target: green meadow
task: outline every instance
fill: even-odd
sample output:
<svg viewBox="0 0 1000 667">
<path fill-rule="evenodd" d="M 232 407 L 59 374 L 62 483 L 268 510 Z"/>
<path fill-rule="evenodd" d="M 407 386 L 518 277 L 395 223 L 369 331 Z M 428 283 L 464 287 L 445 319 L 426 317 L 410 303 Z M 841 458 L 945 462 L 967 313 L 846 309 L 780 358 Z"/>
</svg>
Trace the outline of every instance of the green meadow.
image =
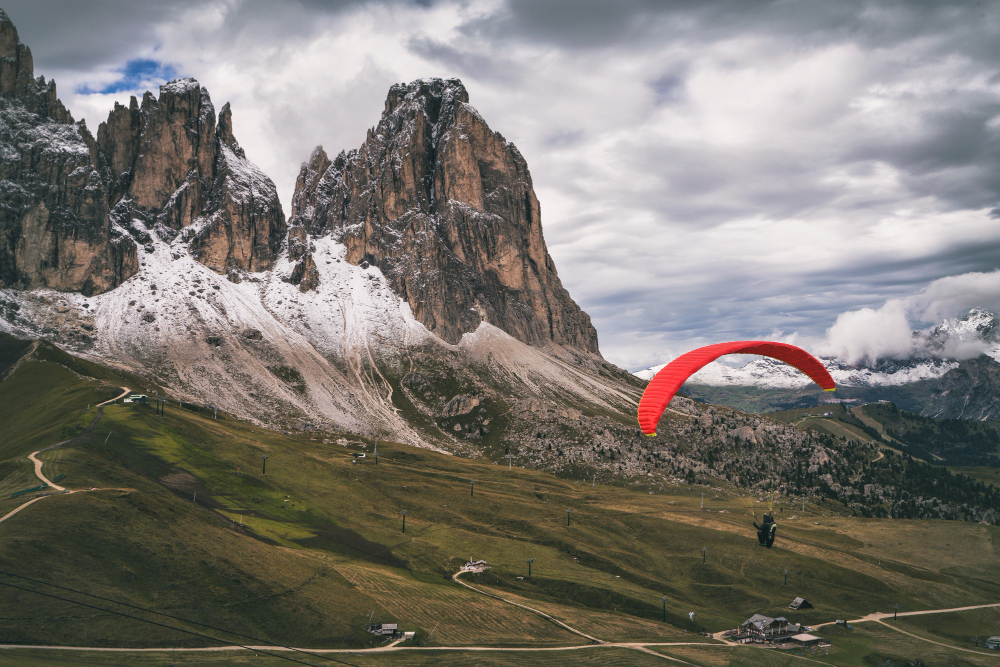
<svg viewBox="0 0 1000 667">
<path fill-rule="evenodd" d="M 462 579 L 485 591 L 541 611 L 606 642 L 690 642 L 704 645 L 654 648 L 694 664 L 779 664 L 799 658 L 789 653 L 714 645 L 705 634 L 731 628 L 755 613 L 784 616 L 808 625 L 880 611 L 931 609 L 1000 602 L 1000 578 L 995 576 L 1000 527 L 957 522 L 864 519 L 838 515 L 836 506 L 778 502 L 779 539 L 773 550 L 759 548 L 744 504 L 728 490 L 685 485 L 652 494 L 627 482 L 600 485 L 480 458 L 463 458 L 396 443 L 375 441 L 345 433 L 279 433 L 172 401 L 161 418 L 152 405 L 110 405 L 99 416 L 95 404 L 119 393 L 120 384 L 151 392 L 142 382 L 44 348 L 1 381 L 0 516 L 33 496 L 10 499 L 9 492 L 37 484 L 27 454 L 69 438 L 67 445 L 41 453 L 45 475 L 78 492 L 44 498 L 0 524 L 0 582 L 3 586 L 2 643 L 124 648 L 217 646 L 236 643 L 360 649 L 382 645 L 364 629 L 369 622 L 395 622 L 417 633 L 408 650 L 390 654 L 335 654 L 355 664 L 566 664 L 657 664 L 662 658 L 630 648 L 602 647 L 556 652 L 429 652 L 419 647 L 554 648 L 586 644 L 586 640 L 540 615 L 460 586 L 451 578 L 467 560 L 486 559 L 490 569 Z M 834 642 L 829 652 L 811 658 L 832 664 L 871 664 L 866 656 L 881 655 L 883 633 L 900 643 L 886 655 L 912 657 L 945 648 L 876 624 L 864 624 Z M 286 660 L 242 654 L 126 654 L 128 664 L 269 664 Z M 44 664 L 44 660 L 105 664 L 122 658 L 121 654 L 19 649 L 0 653 L 0 664 Z M 948 646 L 969 644 L 958 624 L 909 629 Z M 1000 634 L 1000 612 L 981 613 L 979 635 Z M 815 608 L 797 613 L 786 606 L 796 595 L 807 598 Z M 950 617 L 920 616 L 921 624 Z"/>
</svg>

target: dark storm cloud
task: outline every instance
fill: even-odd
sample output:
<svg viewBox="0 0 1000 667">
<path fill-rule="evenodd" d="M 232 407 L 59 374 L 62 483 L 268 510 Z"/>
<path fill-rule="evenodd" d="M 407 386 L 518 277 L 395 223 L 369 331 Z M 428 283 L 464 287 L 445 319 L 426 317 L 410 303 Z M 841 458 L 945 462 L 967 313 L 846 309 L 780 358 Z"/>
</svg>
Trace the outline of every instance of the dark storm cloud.
<svg viewBox="0 0 1000 667">
<path fill-rule="evenodd" d="M 680 0 L 625 0 L 613 3 L 600 0 L 509 0 L 498 13 L 468 22 L 465 29 L 478 38 L 543 42 L 555 47 L 585 50 L 642 48 L 648 40 L 673 40 L 712 41 L 738 34 L 752 34 L 783 39 L 789 49 L 804 45 L 812 47 L 828 42 L 847 40 L 878 49 L 926 35 L 941 39 L 940 51 L 958 48 L 979 60 L 995 62 L 1000 53 L 1000 45 L 991 35 L 991 27 L 1000 17 L 996 3 L 974 1 L 953 3 L 907 1 L 817 0 L 790 2 L 783 0 L 717 0 L 710 2 L 692 2 Z"/>
<path fill-rule="evenodd" d="M 495 54 L 485 54 L 458 48 L 442 41 L 421 36 L 412 38 L 406 43 L 410 51 L 431 61 L 444 65 L 446 70 L 458 72 L 461 77 L 485 78 L 494 81 L 515 82 L 520 74 L 520 65 Z"/>
<path fill-rule="evenodd" d="M 1000 203 L 1000 113 L 1000 101 L 995 94 L 978 93 L 952 96 L 949 102 L 952 106 L 942 109 L 931 109 L 919 114 L 919 130 L 905 135 L 872 137 L 870 142 L 859 143 L 853 154 L 845 155 L 844 159 L 879 160 L 892 164 L 906 174 L 906 184 L 916 195 L 934 195 L 956 208 L 985 208 Z"/>
<path fill-rule="evenodd" d="M 95 66 L 117 63 L 123 64 L 128 58 L 122 58 L 120 54 L 131 51 L 134 55 L 136 48 L 156 45 L 156 25 L 182 11 L 202 4 L 197 0 L 182 0 L 171 3 L 145 2 L 131 2 L 120 0 L 93 0 L 86 2 L 48 2 L 33 0 L 2 0 L 2 5 L 17 28 L 21 41 L 32 48 L 36 69 L 41 65 L 46 68 L 87 70 Z"/>
<path fill-rule="evenodd" d="M 273 37 L 284 35 L 304 38 L 324 28 L 316 16 L 334 16 L 368 4 L 365 0 L 283 0 L 279 3 L 262 0 L 248 0 L 233 3 L 201 0 L 172 0 L 165 2 L 150 0 L 88 0 L 84 2 L 57 0 L 0 0 L 1 5 L 18 28 L 20 39 L 36 52 L 36 63 L 52 69 L 85 70 L 96 66 L 123 64 L 139 51 L 156 48 L 159 40 L 158 27 L 178 19 L 191 10 L 218 10 L 225 18 L 220 32 L 229 38 L 256 33 Z M 432 1 L 386 0 L 373 4 L 433 7 Z M 195 31 L 201 27 L 194 23 L 190 27 Z"/>
<path fill-rule="evenodd" d="M 939 251 L 918 257 L 899 259 L 887 253 L 885 257 L 877 261 L 854 262 L 849 259 L 835 269 L 802 275 L 801 285 L 813 289 L 829 286 L 833 288 L 850 285 L 863 286 L 884 292 L 886 288 L 897 287 L 912 291 L 913 286 L 919 285 L 948 276 L 976 272 L 990 272 L 1000 267 L 1000 239 L 994 238 L 972 243 L 964 243 L 943 248 Z"/>
</svg>

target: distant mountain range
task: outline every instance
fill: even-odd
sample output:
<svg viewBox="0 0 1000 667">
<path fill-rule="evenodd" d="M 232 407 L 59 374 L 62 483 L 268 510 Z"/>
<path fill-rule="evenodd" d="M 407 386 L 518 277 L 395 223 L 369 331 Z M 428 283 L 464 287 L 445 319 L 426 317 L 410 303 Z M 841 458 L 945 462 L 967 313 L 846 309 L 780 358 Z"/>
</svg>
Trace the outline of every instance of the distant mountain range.
<svg viewBox="0 0 1000 667">
<path fill-rule="evenodd" d="M 809 380 L 794 368 L 770 358 L 759 358 L 740 366 L 731 366 L 718 361 L 700 370 L 685 386 L 684 391 L 694 397 L 745 408 L 747 404 L 747 392 L 758 391 L 766 404 L 754 404 L 757 409 L 772 409 L 827 402 L 852 401 L 857 402 L 884 399 L 897 401 L 909 410 L 931 416 L 979 419 L 1000 419 L 1000 403 L 988 399 L 1000 386 L 1000 317 L 986 309 L 973 308 L 961 318 L 947 319 L 931 329 L 914 332 L 915 348 L 922 351 L 921 355 L 903 359 L 881 359 L 874 363 L 850 365 L 834 358 L 820 357 L 838 385 L 838 392 L 827 395 L 811 390 Z M 977 357 L 961 360 L 947 357 L 951 350 L 977 350 L 982 353 Z M 634 373 L 637 377 L 650 380 L 665 364 Z"/>
</svg>

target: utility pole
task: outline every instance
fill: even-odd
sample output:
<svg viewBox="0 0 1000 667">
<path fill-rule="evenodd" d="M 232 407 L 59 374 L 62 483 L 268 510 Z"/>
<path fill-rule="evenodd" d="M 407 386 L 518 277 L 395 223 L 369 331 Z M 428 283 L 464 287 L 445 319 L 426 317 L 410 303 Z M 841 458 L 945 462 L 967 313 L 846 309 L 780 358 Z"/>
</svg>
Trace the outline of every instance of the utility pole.
<svg viewBox="0 0 1000 667">
<path fill-rule="evenodd" d="M 195 491 L 193 494 L 193 502 L 197 503 L 196 498 L 197 494 Z"/>
<path fill-rule="evenodd" d="M 265 455 L 261 455 L 262 461 L 262 476 L 266 475 L 266 461 L 268 460 L 269 456 L 270 455 L 263 454 Z"/>
<path fill-rule="evenodd" d="M 529 557 L 526 561 L 528 566 L 528 577 L 532 576 L 531 575 L 531 569 L 534 558 Z"/>
<path fill-rule="evenodd" d="M 213 406 L 214 413 L 213 418 L 213 419 L 217 419 L 217 406 Z"/>
<path fill-rule="evenodd" d="M 899 605 L 898 603 L 893 605 L 894 611 L 893 621 L 894 620 L 896 620 L 898 612 Z"/>
<path fill-rule="evenodd" d="M 703 547 L 702 549 L 703 559 L 703 563 L 704 565 L 707 561 L 707 547 Z"/>
<path fill-rule="evenodd" d="M 374 451 L 375 465 L 378 465 L 378 454 L 377 450 L 378 440 L 376 437 L 374 445 Z"/>
<path fill-rule="evenodd" d="M 979 644 L 979 639 L 977 634 L 976 636 L 972 637 L 972 640 L 977 648 L 978 648 Z"/>
<path fill-rule="evenodd" d="M 592 486 L 592 488 L 596 488 L 596 478 L 597 474 L 595 472 L 593 475 Z"/>
<path fill-rule="evenodd" d="M 567 527 L 570 526 L 570 516 L 572 512 L 572 508 L 567 508 L 566 513 L 567 511 Z"/>
<path fill-rule="evenodd" d="M 476 482 L 474 480 L 470 480 L 470 497 L 474 497 L 474 486 Z"/>
<path fill-rule="evenodd" d="M 402 531 L 405 535 L 405 525 L 406 517 L 408 513 L 405 509 L 401 511 L 402 519 Z"/>
<path fill-rule="evenodd" d="M 513 454 L 508 453 L 507 456 L 509 463 L 509 471 L 513 470 L 512 469 L 512 462 Z"/>
<path fill-rule="evenodd" d="M 700 509 L 703 509 L 704 507 L 704 492 L 702 492 L 701 495 Z"/>
<path fill-rule="evenodd" d="M 784 579 L 784 586 L 787 586 L 787 581 L 788 571 L 786 568 L 784 571 L 783 569 Z"/>
<path fill-rule="evenodd" d="M 662 622 L 666 622 L 666 604 L 667 598 L 668 597 L 665 596 L 661 597 L 662 607 Z"/>
<path fill-rule="evenodd" d="M 802 512 L 804 512 L 805 508 L 805 504 L 806 500 L 804 496 L 802 499 Z"/>
</svg>

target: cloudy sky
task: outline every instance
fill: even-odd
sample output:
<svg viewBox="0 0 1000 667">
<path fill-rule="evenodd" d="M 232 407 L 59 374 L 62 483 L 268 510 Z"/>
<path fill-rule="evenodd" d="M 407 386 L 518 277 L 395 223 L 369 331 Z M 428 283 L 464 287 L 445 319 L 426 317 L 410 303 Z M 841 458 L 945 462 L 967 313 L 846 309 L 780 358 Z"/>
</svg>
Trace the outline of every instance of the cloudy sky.
<svg viewBox="0 0 1000 667">
<path fill-rule="evenodd" d="M 666 361 L 696 344 L 742 338 L 777 337 L 849 359 L 906 352 L 910 331 L 978 304 L 1000 309 L 1000 8 L 1000 2 L 710 1 L 505 0 L 364 2 L 199 0 L 189 2 L 0 0 L 33 53 L 36 72 L 57 80 L 62 101 L 94 130 L 112 106 L 176 76 L 193 76 L 207 87 L 217 108 L 231 101 L 235 133 L 249 156 L 274 179 L 287 210 L 299 165 L 319 143 L 331 153 L 360 146 L 367 129 L 377 123 L 389 85 L 429 76 L 462 78 L 475 108 L 527 158 L 541 206 L 546 240 L 566 288 L 593 318 L 605 357 L 632 370 Z"/>
</svg>

